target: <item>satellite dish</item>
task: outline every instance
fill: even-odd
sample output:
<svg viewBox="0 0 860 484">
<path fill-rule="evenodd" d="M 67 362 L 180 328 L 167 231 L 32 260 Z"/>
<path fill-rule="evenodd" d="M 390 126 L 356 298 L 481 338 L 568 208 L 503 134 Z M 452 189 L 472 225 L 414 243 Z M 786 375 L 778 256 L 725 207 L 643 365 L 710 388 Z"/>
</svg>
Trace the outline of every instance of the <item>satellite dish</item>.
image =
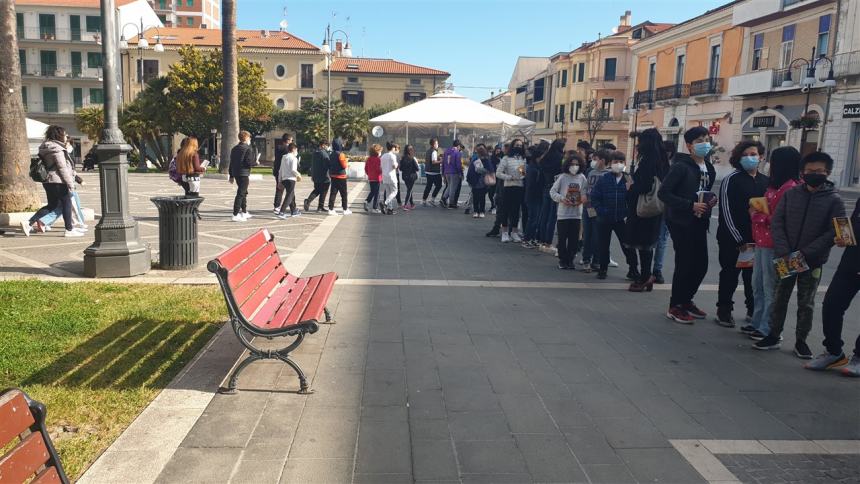
<svg viewBox="0 0 860 484">
<path fill-rule="evenodd" d="M 373 127 L 371 132 L 374 137 L 376 138 L 380 138 L 383 136 L 384 132 L 383 128 L 380 126 L 377 126 Z"/>
<path fill-rule="evenodd" d="M 285 19 L 284 19 L 280 21 L 279 25 L 282 30 L 287 30 L 288 24 L 287 20 Z"/>
</svg>

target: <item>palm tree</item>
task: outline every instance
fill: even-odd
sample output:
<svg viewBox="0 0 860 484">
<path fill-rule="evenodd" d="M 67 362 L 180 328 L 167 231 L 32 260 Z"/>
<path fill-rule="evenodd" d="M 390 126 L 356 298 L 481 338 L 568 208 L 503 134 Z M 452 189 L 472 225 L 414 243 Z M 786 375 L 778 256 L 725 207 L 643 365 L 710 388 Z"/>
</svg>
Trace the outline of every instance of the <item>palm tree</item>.
<svg viewBox="0 0 860 484">
<path fill-rule="evenodd" d="M 0 59 L 5 67 L 0 70 L 0 143 L 0 213 L 19 212 L 37 208 L 40 202 L 36 183 L 29 179 L 29 148 L 26 131 L 26 119 L 23 103 L 17 40 L 15 7 L 12 1 L 3 1 L 0 5 Z"/>
<path fill-rule="evenodd" d="M 229 152 L 238 140 L 239 126 L 237 45 L 236 40 L 236 21 L 237 13 L 235 0 L 222 0 L 222 13 L 223 89 L 222 112 L 222 140 L 220 149 L 221 157 L 219 171 L 225 173 L 229 165 Z"/>
</svg>

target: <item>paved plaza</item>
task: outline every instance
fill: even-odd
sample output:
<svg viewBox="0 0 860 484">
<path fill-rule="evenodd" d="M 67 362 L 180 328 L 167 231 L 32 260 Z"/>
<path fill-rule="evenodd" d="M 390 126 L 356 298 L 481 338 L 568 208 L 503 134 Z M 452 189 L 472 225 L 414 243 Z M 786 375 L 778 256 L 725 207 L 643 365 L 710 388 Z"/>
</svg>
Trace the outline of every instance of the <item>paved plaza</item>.
<svg viewBox="0 0 860 484">
<path fill-rule="evenodd" d="M 285 222 L 271 216 L 271 179 L 252 183 L 249 203 L 257 217 L 244 225 L 228 221 L 234 187 L 221 180 L 204 180 L 200 256 L 203 262 L 261 226 L 271 229 L 288 268 L 306 275 L 335 270 L 341 278 L 329 303 L 337 322 L 308 337 L 295 355 L 309 377 L 314 395 L 297 395 L 298 379 L 287 366 L 273 361 L 257 362 L 241 375 L 237 396 L 214 393 L 243 350 L 226 326 L 85 475 L 81 482 L 409 483 L 583 482 L 602 483 L 653 482 L 858 482 L 860 476 L 860 386 L 856 380 L 804 370 L 792 353 L 794 316 L 788 316 L 785 349 L 762 353 L 749 349 L 751 341 L 708 320 L 684 327 L 664 319 L 669 285 L 641 294 L 627 293 L 623 269 L 613 269 L 605 282 L 589 274 L 556 270 L 554 257 L 484 237 L 491 219 L 475 220 L 459 211 L 424 208 L 390 217 L 364 215 L 356 201 L 365 185 L 351 182 L 354 216 L 310 215 Z M 82 273 L 81 251 L 89 241 L 61 239 L 55 232 L 26 238 L 20 235 L 0 237 L 0 276 L 42 275 L 69 276 Z M 157 218 L 149 197 L 178 191 L 164 175 L 129 175 L 133 214 L 140 220 L 143 240 L 157 245 Z M 716 243 L 711 238 L 711 268 L 696 303 L 712 313 L 716 299 Z M 179 275 L 156 270 L 141 280 L 212 281 L 203 268 Z M 845 328 L 849 340 L 857 334 L 860 305 L 855 299 Z M 97 178 L 87 173 L 84 205 L 95 206 Z M 818 310 L 809 345 L 821 350 L 820 314 Z M 822 284 L 828 284 L 842 251 L 834 250 Z M 299 195 L 309 192 L 309 182 L 301 182 Z M 742 317 L 740 292 L 735 317 Z M 665 273 L 672 272 L 670 249 Z"/>
</svg>

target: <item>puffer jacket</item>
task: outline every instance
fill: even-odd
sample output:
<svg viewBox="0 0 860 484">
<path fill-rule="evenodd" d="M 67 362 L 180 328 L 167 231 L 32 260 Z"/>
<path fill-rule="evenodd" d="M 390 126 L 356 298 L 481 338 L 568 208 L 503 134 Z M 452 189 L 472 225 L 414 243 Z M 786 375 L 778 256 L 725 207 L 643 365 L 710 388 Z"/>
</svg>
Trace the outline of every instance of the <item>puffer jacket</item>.
<svg viewBox="0 0 860 484">
<path fill-rule="evenodd" d="M 75 177 L 74 168 L 65 146 L 57 141 L 50 140 L 42 143 L 39 149 L 39 155 L 43 159 L 48 172 L 46 184 L 65 184 L 70 190 L 74 190 Z"/>
<path fill-rule="evenodd" d="M 608 172 L 603 175 L 597 182 L 591 193 L 591 206 L 596 210 L 599 220 L 603 222 L 615 222 L 623 220 L 627 217 L 628 210 L 626 197 L 627 187 L 626 188 L 627 174 L 618 179 L 614 173 Z"/>
<path fill-rule="evenodd" d="M 804 256 L 809 268 L 818 268 L 827 262 L 830 251 L 834 244 L 835 233 L 832 218 L 845 216 L 845 207 L 832 182 L 827 182 L 814 192 L 810 192 L 804 183 L 785 192 L 771 220 L 771 233 L 774 244 L 774 255 L 779 258 L 799 250 Z"/>
</svg>

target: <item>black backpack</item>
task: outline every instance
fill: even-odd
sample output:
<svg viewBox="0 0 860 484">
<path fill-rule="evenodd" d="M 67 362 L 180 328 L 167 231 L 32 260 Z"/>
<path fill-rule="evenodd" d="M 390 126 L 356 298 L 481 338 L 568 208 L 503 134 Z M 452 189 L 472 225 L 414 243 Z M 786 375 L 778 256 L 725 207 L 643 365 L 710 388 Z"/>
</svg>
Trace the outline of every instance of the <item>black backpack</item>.
<svg viewBox="0 0 860 484">
<path fill-rule="evenodd" d="M 341 153 L 340 151 L 333 151 L 329 156 L 329 173 L 333 175 L 340 174 L 346 170 L 341 166 L 339 158 Z"/>
<path fill-rule="evenodd" d="M 30 178 L 37 183 L 46 183 L 48 180 L 48 168 L 44 158 L 43 159 L 40 153 L 37 157 L 31 159 L 29 173 Z"/>
</svg>

